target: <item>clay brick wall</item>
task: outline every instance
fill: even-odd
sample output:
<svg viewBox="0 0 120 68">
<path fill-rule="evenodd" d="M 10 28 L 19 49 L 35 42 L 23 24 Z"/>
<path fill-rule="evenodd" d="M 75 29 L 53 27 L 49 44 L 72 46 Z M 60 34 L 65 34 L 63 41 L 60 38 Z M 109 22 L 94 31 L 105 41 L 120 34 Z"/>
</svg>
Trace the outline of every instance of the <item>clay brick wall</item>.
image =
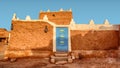
<svg viewBox="0 0 120 68">
<path fill-rule="evenodd" d="M 118 58 L 120 58 L 120 24 L 119 27 L 119 35 L 118 39 L 119 37 L 119 42 L 118 53 Z"/>
<path fill-rule="evenodd" d="M 53 43 L 52 44 L 53 36 L 53 26 L 47 23 L 48 22 L 38 21 L 22 21 L 18 20 L 16 21 L 12 21 L 12 26 L 13 30 L 11 32 L 10 40 L 8 49 L 11 50 L 25 50 L 34 49 L 32 50 L 36 49 L 41 50 L 52 51 Z M 48 31 L 46 34 L 44 31 L 46 25 L 48 29 Z"/>
<path fill-rule="evenodd" d="M 0 28 L 0 37 L 8 37 L 9 32 L 5 29 L 4 28 Z"/>
<path fill-rule="evenodd" d="M 3 45 L 7 44 L 8 40 L 9 32 L 5 29 L 4 28 L 0 28 L 0 46 L 5 46 Z"/>
<path fill-rule="evenodd" d="M 70 24 L 70 22 L 72 18 L 72 12 L 68 11 L 61 11 L 59 12 L 41 12 L 39 16 L 39 19 L 43 19 L 44 16 L 47 15 L 48 19 L 49 20 L 53 22 L 58 25 L 66 25 Z"/>
<path fill-rule="evenodd" d="M 73 30 L 75 31 L 71 30 L 71 40 L 72 50 L 102 50 L 117 49 L 118 48 L 119 40 L 118 35 L 119 37 L 119 31 L 112 30 L 108 30 L 96 31 L 91 31 L 87 30 L 89 31 L 81 30 Z"/>
<path fill-rule="evenodd" d="M 120 48 L 120 24 L 119 26 L 119 50 Z"/>
<path fill-rule="evenodd" d="M 8 39 L 9 33 L 6 29 L 2 28 L 0 28 L 0 56 L 1 60 L 4 56 L 3 56 L 6 49 L 6 47 L 8 43 Z"/>
</svg>

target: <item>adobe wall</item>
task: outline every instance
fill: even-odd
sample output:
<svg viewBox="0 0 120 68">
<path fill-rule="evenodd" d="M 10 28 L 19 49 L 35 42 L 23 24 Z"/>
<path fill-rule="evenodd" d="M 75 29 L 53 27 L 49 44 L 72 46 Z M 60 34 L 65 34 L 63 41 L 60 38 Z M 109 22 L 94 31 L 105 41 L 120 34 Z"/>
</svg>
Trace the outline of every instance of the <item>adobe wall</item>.
<svg viewBox="0 0 120 68">
<path fill-rule="evenodd" d="M 4 58 L 4 53 L 6 50 L 8 44 L 8 40 L 9 32 L 4 28 L 0 28 L 0 60 Z"/>
<path fill-rule="evenodd" d="M 120 24 L 119 27 L 119 35 L 118 39 L 119 37 L 119 42 L 118 53 L 118 58 L 120 58 Z"/>
<path fill-rule="evenodd" d="M 37 49 L 43 51 L 41 50 L 48 51 L 52 51 L 52 46 L 53 48 L 52 44 L 53 45 L 52 41 L 53 37 L 53 26 L 52 26 L 46 22 L 40 21 L 28 21 L 14 20 L 16 21 L 12 21 L 12 27 L 13 31 L 12 29 L 10 37 L 9 45 L 8 49 L 11 50 L 25 50 L 34 49 L 32 50 L 36 49 L 35 50 Z M 44 31 L 46 25 L 48 29 L 48 31 L 46 34 Z"/>
<path fill-rule="evenodd" d="M 119 51 L 120 49 L 120 24 L 119 27 L 119 38 L 118 36 L 119 40 Z"/>
<path fill-rule="evenodd" d="M 4 28 L 0 28 L 0 37 L 8 37 L 9 32 L 5 29 Z"/>
<path fill-rule="evenodd" d="M 119 31 L 113 30 L 101 30 L 97 31 L 96 29 L 96 31 L 84 30 L 71 30 L 71 40 L 72 50 L 105 50 L 118 49 L 119 43 L 119 37 L 118 39 L 119 35 Z"/>
<path fill-rule="evenodd" d="M 47 16 L 49 21 L 51 21 L 58 25 L 69 25 L 72 18 L 72 12 L 70 11 L 61 11 L 59 12 L 40 12 L 39 19 L 43 19 L 46 14 Z"/>
<path fill-rule="evenodd" d="M 6 29 L 2 28 L 0 28 L 0 46 L 5 45 L 8 43 L 8 39 L 9 33 Z"/>
</svg>

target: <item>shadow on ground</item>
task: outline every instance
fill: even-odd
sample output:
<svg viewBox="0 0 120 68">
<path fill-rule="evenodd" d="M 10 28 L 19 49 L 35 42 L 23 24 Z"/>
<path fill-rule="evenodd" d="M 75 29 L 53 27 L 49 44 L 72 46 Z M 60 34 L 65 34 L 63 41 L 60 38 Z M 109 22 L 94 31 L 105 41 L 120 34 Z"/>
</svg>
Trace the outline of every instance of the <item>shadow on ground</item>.
<svg viewBox="0 0 120 68">
<path fill-rule="evenodd" d="M 49 59 L 45 59 L 35 58 L 22 58 L 24 59 L 19 59 L 15 62 L 5 61 L 0 61 L 0 68 L 120 68 L 120 59 L 112 58 L 93 58 L 79 59 L 74 60 L 74 63 L 68 64 L 58 65 L 49 63 Z"/>
</svg>

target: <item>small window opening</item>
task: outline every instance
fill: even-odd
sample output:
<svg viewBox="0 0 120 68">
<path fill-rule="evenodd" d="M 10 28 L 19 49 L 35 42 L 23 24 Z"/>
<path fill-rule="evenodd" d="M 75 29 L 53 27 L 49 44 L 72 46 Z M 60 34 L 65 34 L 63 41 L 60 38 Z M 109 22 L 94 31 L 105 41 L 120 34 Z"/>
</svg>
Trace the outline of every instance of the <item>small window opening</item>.
<svg viewBox="0 0 120 68">
<path fill-rule="evenodd" d="M 55 17 L 55 14 L 51 15 L 54 17 Z"/>
<path fill-rule="evenodd" d="M 2 42 L 2 39 L 0 39 L 0 42 Z"/>
<path fill-rule="evenodd" d="M 11 24 L 11 30 L 13 30 L 13 24 Z"/>
<path fill-rule="evenodd" d="M 46 34 L 48 32 L 48 28 L 49 27 L 45 26 L 44 31 Z"/>
</svg>

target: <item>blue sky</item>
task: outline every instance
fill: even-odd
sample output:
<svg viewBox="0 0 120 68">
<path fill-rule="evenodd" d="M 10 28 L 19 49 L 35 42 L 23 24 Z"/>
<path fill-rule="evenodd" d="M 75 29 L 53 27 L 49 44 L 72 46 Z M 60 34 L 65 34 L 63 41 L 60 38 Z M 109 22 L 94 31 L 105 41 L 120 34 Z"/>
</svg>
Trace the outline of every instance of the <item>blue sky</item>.
<svg viewBox="0 0 120 68">
<path fill-rule="evenodd" d="M 92 19 L 94 20 L 96 24 L 102 24 L 106 18 L 107 19 L 108 19 L 111 24 L 120 24 L 120 0 L 0 0 L 0 28 L 7 28 L 5 29 L 10 30 L 11 20 L 14 12 L 15 13 L 16 13 L 18 18 L 23 19 L 25 19 L 26 15 L 30 15 L 32 19 L 38 19 L 38 17 L 40 10 L 47 11 L 49 8 L 52 11 L 57 11 L 61 8 L 64 8 L 62 9 L 67 10 L 71 8 L 73 13 L 73 17 L 76 23 L 83 24 L 87 24 Z"/>
</svg>

